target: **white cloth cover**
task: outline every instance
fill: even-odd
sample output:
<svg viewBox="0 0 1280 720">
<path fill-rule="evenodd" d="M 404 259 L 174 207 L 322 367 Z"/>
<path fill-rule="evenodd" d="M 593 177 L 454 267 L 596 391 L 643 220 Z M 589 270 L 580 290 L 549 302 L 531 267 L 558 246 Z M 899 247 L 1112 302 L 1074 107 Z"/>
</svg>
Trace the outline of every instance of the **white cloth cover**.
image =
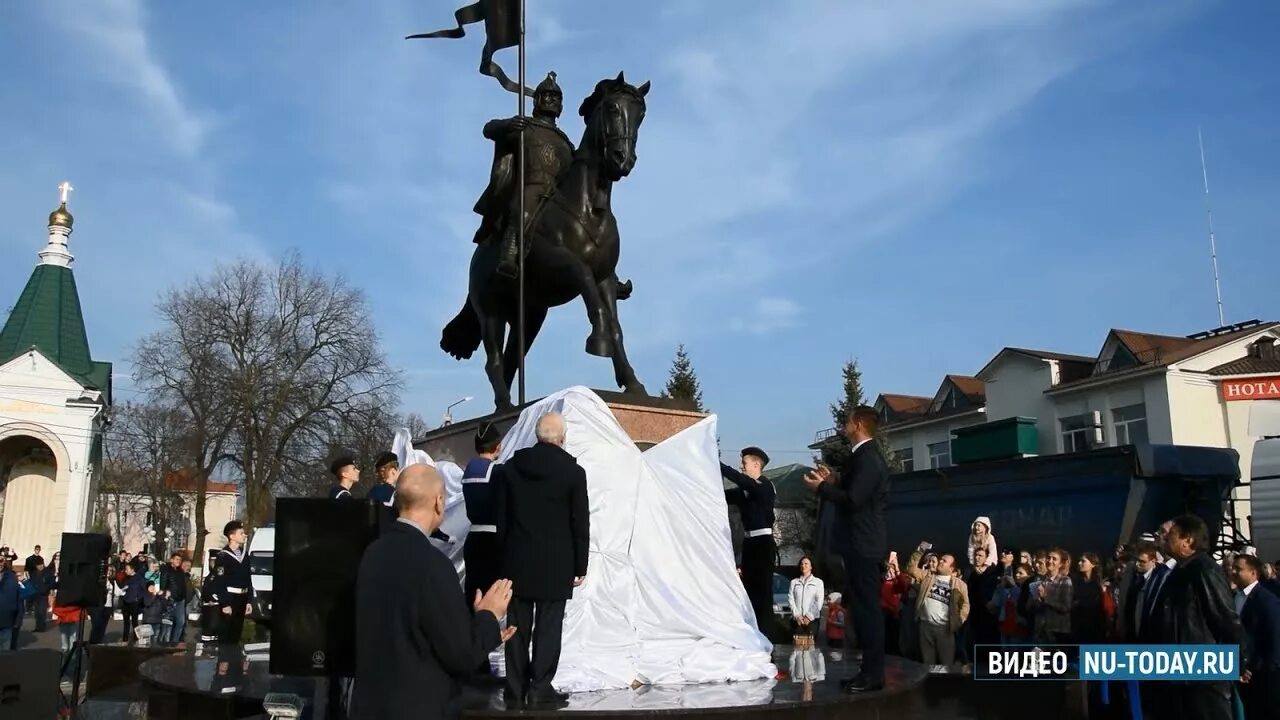
<svg viewBox="0 0 1280 720">
<path fill-rule="evenodd" d="M 558 411 L 566 418 L 566 448 L 586 471 L 590 506 L 590 552 L 587 579 L 567 605 L 561 662 L 553 685 L 563 691 L 578 692 L 629 687 L 634 683 L 666 685 L 770 679 L 778 673 L 771 661 L 772 644 L 757 630 L 751 608 L 735 567 L 730 530 L 719 465 L 714 415 L 642 453 L 623 430 L 605 403 L 586 387 L 574 387 L 556 393 L 525 409 L 504 439 L 500 462 L 535 442 L 535 421 L 546 412 Z M 459 567 L 467 525 L 460 484 L 461 470 L 452 463 L 440 463 L 449 491 L 444 532 L 452 536 L 451 556 Z M 500 666 L 501 649 L 491 658 Z"/>
</svg>

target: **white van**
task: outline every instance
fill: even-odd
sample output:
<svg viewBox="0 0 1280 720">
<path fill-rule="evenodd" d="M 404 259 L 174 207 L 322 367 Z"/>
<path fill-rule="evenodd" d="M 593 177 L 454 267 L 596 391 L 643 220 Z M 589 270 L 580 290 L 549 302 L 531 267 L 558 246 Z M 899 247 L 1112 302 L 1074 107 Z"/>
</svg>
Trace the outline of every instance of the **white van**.
<svg viewBox="0 0 1280 720">
<path fill-rule="evenodd" d="M 249 542 L 247 557 L 251 574 L 251 578 L 254 595 L 252 619 L 260 623 L 269 625 L 271 615 L 273 580 L 274 552 L 274 527 L 268 526 L 256 529 Z"/>
</svg>

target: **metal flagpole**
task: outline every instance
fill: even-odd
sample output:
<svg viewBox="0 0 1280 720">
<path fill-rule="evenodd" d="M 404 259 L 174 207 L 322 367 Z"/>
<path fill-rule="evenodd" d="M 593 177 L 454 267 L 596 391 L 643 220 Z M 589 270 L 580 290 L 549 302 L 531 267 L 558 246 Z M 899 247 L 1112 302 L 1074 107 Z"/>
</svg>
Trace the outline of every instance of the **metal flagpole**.
<svg viewBox="0 0 1280 720">
<path fill-rule="evenodd" d="M 525 131 L 522 127 L 519 139 L 518 172 L 518 252 L 517 347 L 519 360 L 518 367 L 518 393 L 519 405 L 523 406 L 526 400 L 525 355 L 525 270 L 524 266 L 525 250 Z M 518 115 L 521 119 L 525 118 L 525 85 L 526 63 L 525 26 L 525 0 L 520 0 L 519 21 Z"/>
<path fill-rule="evenodd" d="M 1197 131 L 1205 193 L 1205 205 L 1208 221 L 1209 238 L 1210 242 L 1214 284 L 1220 327 L 1225 326 L 1224 314 L 1221 293 L 1216 248 L 1216 239 L 1214 230 L 1205 156 L 1201 129 L 1198 125 Z"/>
</svg>

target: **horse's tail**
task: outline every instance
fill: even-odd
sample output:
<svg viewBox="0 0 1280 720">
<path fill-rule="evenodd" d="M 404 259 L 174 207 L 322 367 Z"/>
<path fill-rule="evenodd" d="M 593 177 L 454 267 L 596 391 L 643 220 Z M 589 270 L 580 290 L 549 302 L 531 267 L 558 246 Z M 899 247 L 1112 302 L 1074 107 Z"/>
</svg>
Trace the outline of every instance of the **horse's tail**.
<svg viewBox="0 0 1280 720">
<path fill-rule="evenodd" d="M 479 347 L 482 339 L 480 322 L 479 318 L 468 300 L 458 314 L 444 327 L 440 344 L 441 349 L 457 360 L 469 359 Z"/>
</svg>

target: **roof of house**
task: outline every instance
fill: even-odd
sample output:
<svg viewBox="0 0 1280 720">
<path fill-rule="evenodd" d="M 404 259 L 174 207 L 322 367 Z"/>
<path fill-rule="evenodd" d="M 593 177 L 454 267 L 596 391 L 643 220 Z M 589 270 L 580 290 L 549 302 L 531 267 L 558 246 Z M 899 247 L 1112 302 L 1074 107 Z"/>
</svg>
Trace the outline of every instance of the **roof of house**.
<svg viewBox="0 0 1280 720">
<path fill-rule="evenodd" d="M 1095 357 L 1041 350 L 1013 347 L 1006 347 L 1004 350 L 1042 359 L 1065 361 L 1093 363 L 1096 359 Z"/>
<path fill-rule="evenodd" d="M 932 401 L 931 397 L 886 393 L 879 396 L 890 410 L 896 413 L 912 414 L 925 412 Z"/>
<path fill-rule="evenodd" d="M 1243 358 L 1215 366 L 1209 370 L 1208 374 L 1218 376 L 1234 375 L 1275 374 L 1280 373 L 1280 357 L 1276 354 L 1279 349 L 1274 341 L 1265 344 L 1261 338 L 1251 345 L 1247 356 Z"/>
<path fill-rule="evenodd" d="M 1113 336 L 1133 354 L 1139 364 L 1108 372 L 1102 369 L 1101 358 L 1096 370 L 1089 376 L 1062 383 L 1046 392 L 1076 386 L 1126 373 L 1156 369 L 1189 359 L 1249 335 L 1264 331 L 1280 326 L 1280 322 L 1250 321 L 1191 336 L 1179 337 L 1112 329 L 1108 335 L 1108 343 Z"/>
<path fill-rule="evenodd" d="M 970 376 L 950 375 L 945 376 L 959 391 L 972 399 L 981 400 L 985 401 L 985 383 L 981 380 L 975 377 Z"/>
<path fill-rule="evenodd" d="M 1162 357 L 1166 355 L 1180 351 L 1195 344 L 1197 341 L 1187 337 L 1171 336 L 1116 329 L 1109 331 L 1134 354 L 1157 352 Z"/>
<path fill-rule="evenodd" d="M 1247 357 L 1214 367 L 1207 372 L 1211 375 L 1219 376 L 1236 375 L 1265 374 L 1280 374 L 1280 358 L 1267 359 L 1252 357 Z"/>
<path fill-rule="evenodd" d="M 1059 363 L 1059 382 L 1068 382 L 1090 376 L 1092 372 L 1096 361 L 1096 357 L 1025 348 L 1007 346 L 1003 348 L 976 373 L 975 377 L 980 378 L 985 377 L 990 368 L 1006 355 L 1013 354 L 1040 360 L 1051 360 Z"/>
<path fill-rule="evenodd" d="M 92 360 L 74 276 L 70 268 L 54 265 L 41 264 L 36 266 L 0 332 L 0 365 L 34 348 L 69 375 L 87 387 L 104 392 L 109 403 L 111 374 L 111 364 Z"/>
</svg>

